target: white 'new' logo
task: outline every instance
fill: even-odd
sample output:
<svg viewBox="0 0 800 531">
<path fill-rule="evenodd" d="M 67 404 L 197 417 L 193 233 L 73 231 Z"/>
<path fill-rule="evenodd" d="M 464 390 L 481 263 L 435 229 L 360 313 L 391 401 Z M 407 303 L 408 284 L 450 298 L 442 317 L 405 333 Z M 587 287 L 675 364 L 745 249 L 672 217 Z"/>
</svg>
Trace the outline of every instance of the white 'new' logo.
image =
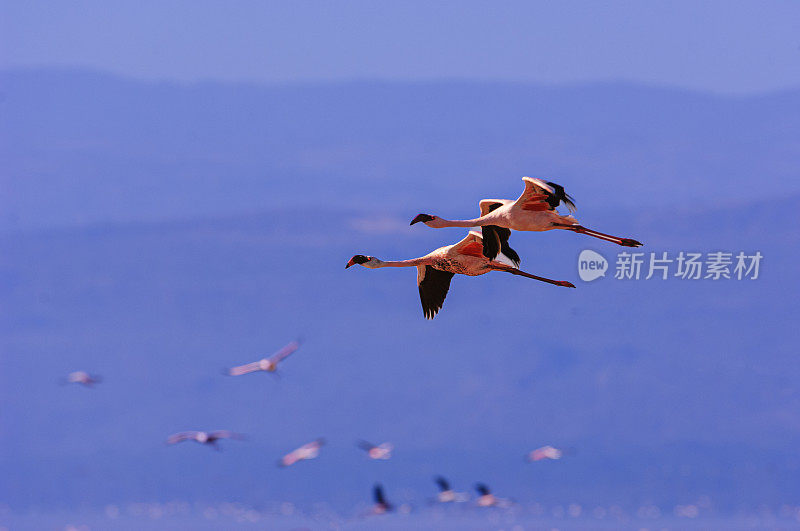
<svg viewBox="0 0 800 531">
<path fill-rule="evenodd" d="M 597 252 L 588 249 L 581 252 L 578 259 L 578 272 L 582 281 L 589 282 L 601 277 L 605 276 L 608 266 L 607 260 Z"/>
</svg>

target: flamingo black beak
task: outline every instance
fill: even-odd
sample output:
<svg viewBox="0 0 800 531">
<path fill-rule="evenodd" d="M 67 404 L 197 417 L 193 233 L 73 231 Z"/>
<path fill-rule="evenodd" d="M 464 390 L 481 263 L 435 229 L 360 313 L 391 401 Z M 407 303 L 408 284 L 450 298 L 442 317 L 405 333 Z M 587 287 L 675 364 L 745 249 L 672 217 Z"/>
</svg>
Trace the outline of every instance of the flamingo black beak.
<svg viewBox="0 0 800 531">
<path fill-rule="evenodd" d="M 349 268 L 351 266 L 357 264 L 364 264 L 370 261 L 372 257 L 363 255 L 354 255 L 348 262 L 345 268 Z"/>
<path fill-rule="evenodd" d="M 431 221 L 435 218 L 434 217 L 430 215 L 422 213 L 419 213 L 410 223 L 410 225 L 412 225 L 419 222 L 427 222 Z"/>
</svg>

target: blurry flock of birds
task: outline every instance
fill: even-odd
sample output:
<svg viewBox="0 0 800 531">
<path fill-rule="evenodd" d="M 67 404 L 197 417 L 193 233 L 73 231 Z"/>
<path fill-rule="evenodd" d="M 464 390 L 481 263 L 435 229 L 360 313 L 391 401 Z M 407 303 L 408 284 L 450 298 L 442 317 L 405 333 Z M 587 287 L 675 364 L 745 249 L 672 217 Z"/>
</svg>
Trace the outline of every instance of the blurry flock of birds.
<svg viewBox="0 0 800 531">
<path fill-rule="evenodd" d="M 171 445 L 191 441 L 221 451 L 220 440 L 246 440 L 245 434 L 226 430 L 206 431 L 193 430 L 175 433 L 166 438 L 166 444 Z M 239 376 L 259 371 L 277 374 L 278 365 L 300 347 L 299 341 L 293 341 L 268 358 L 227 369 L 224 373 L 231 376 Z M 277 462 L 278 467 L 289 467 L 301 461 L 317 458 L 326 442 L 324 438 L 319 438 L 300 446 L 281 457 Z M 439 491 L 434 501 L 441 503 L 457 503 L 470 501 L 469 493 L 455 491 L 444 477 L 438 476 L 433 479 Z M 363 440 L 358 440 L 355 445 L 362 450 L 370 460 L 387 460 L 391 458 L 394 445 L 388 441 L 377 445 Z M 475 504 L 479 507 L 509 507 L 510 500 L 496 497 L 485 483 L 476 483 L 474 487 L 477 494 Z M 567 453 L 570 449 L 559 449 L 548 445 L 531 451 L 525 458 L 531 462 L 546 460 L 558 460 Z M 370 513 L 383 514 L 392 511 L 395 507 L 387 499 L 382 485 L 378 483 L 373 486 L 373 505 Z M 84 371 L 74 371 L 61 381 L 65 384 L 76 384 L 91 388 L 103 381 L 99 375 L 92 375 Z"/>
<path fill-rule="evenodd" d="M 418 214 L 410 224 L 421 222 L 433 228 L 452 227 L 481 227 L 481 232 L 471 230 L 464 239 L 455 244 L 439 248 L 422 257 L 399 261 L 384 261 L 369 255 L 355 255 L 348 261 L 346 268 L 356 264 L 372 269 L 384 267 L 417 267 L 417 281 L 424 317 L 432 320 L 442 307 L 452 278 L 456 274 L 475 276 L 494 271 L 506 272 L 559 286 L 575 288 L 573 284 L 534 275 L 519 270 L 520 257 L 509 245 L 508 241 L 512 230 L 523 231 L 569 230 L 628 247 L 639 247 L 641 243 L 633 239 L 616 237 L 583 227 L 572 215 L 560 215 L 555 208 L 564 203 L 571 213 L 575 211 L 574 201 L 560 185 L 524 176 L 525 189 L 517 200 L 484 199 L 479 202 L 480 217 L 467 220 L 448 220 L 428 214 Z M 271 356 L 257 361 L 225 369 L 224 375 L 240 376 L 256 372 L 264 372 L 277 375 L 278 366 L 300 347 L 300 341 L 292 341 Z M 165 444 L 173 445 L 190 441 L 221 451 L 221 440 L 244 440 L 246 435 L 226 430 L 212 431 L 184 431 L 169 435 Z M 278 466 L 287 467 L 319 456 L 326 440 L 319 438 L 300 446 L 278 459 Z M 438 476 L 433 479 L 439 492 L 433 501 L 445 504 L 471 501 L 468 492 L 456 492 L 444 477 Z M 512 501 L 494 495 L 486 484 L 476 482 L 474 504 L 480 507 L 508 507 Z M 392 458 L 393 444 L 386 442 L 376 445 L 360 439 L 356 444 L 371 460 L 386 460 Z M 574 450 L 548 446 L 531 450 L 526 457 L 529 462 L 560 459 Z M 384 514 L 396 508 L 389 502 L 381 483 L 373 486 L 372 514 Z M 61 383 L 92 387 L 102 382 L 101 376 L 82 371 L 75 371 L 66 376 Z"/>
</svg>

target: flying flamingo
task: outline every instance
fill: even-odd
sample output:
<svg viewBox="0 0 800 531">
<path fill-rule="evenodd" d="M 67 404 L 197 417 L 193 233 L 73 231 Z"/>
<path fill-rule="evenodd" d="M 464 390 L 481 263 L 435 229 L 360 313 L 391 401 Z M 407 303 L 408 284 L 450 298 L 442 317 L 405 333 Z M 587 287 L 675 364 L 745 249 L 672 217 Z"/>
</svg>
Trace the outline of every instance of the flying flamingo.
<svg viewBox="0 0 800 531">
<path fill-rule="evenodd" d="M 233 367 L 227 370 L 227 374 L 234 376 L 242 375 L 254 372 L 263 371 L 276 374 L 278 364 L 298 349 L 300 345 L 299 341 L 292 341 L 271 356 L 258 361 L 239 366 Z"/>
<path fill-rule="evenodd" d="M 434 478 L 434 480 L 439 488 L 439 492 L 436 499 L 439 503 L 461 502 L 466 501 L 469 496 L 465 493 L 455 492 L 451 487 L 448 481 L 443 476 L 438 476 Z"/>
<path fill-rule="evenodd" d="M 426 214 L 419 214 L 411 221 L 411 225 L 421 221 L 432 228 L 453 227 L 482 227 L 503 228 L 521 231 L 545 231 L 555 229 L 562 229 L 584 234 L 627 247 L 639 247 L 643 244 L 636 240 L 608 235 L 582 226 L 572 215 L 561 215 L 554 209 L 563 202 L 572 213 L 576 210 L 573 200 L 565 191 L 563 187 L 552 182 L 546 182 L 536 178 L 522 177 L 526 187 L 520 197 L 515 201 L 504 199 L 484 199 L 479 202 L 481 214 L 478 218 L 467 220 L 447 220 L 437 216 Z M 494 258 L 491 252 L 487 248 L 487 256 Z M 490 241 L 484 229 L 484 236 Z"/>
<path fill-rule="evenodd" d="M 572 452 L 568 449 L 561 449 L 548 445 L 543 447 L 533 450 L 526 456 L 528 461 L 533 462 L 539 461 L 547 459 L 552 460 L 557 460 L 559 459 L 568 453 Z"/>
<path fill-rule="evenodd" d="M 490 491 L 487 485 L 481 483 L 475 484 L 475 488 L 479 495 L 477 502 L 478 506 L 483 507 L 489 507 L 497 505 L 498 500 Z"/>
<path fill-rule="evenodd" d="M 498 498 L 492 494 L 487 485 L 483 483 L 476 483 L 475 488 L 479 495 L 477 499 L 477 505 L 480 507 L 508 507 L 511 503 L 509 500 Z"/>
<path fill-rule="evenodd" d="M 373 488 L 373 496 L 375 503 L 372 510 L 373 514 L 385 514 L 385 513 L 393 510 L 393 506 L 386 500 L 384 493 L 383 488 L 381 484 L 376 484 Z"/>
<path fill-rule="evenodd" d="M 219 451 L 221 450 L 218 444 L 218 440 L 223 439 L 231 439 L 242 440 L 246 437 L 242 435 L 234 432 L 223 430 L 210 432 L 198 431 L 190 431 L 177 433 L 172 435 L 167 439 L 166 443 L 170 445 L 190 440 L 194 441 L 201 444 L 208 445 Z"/>
<path fill-rule="evenodd" d="M 575 448 L 558 448 L 548 445 L 530 451 L 525 457 L 529 462 L 542 461 L 546 459 L 549 459 L 554 461 L 560 459 L 566 455 L 575 453 Z"/>
<path fill-rule="evenodd" d="M 319 455 L 321 447 L 325 444 L 325 440 L 321 437 L 294 450 L 287 454 L 278 461 L 278 466 L 283 467 L 288 467 L 300 461 L 315 458 Z"/>
<path fill-rule="evenodd" d="M 477 276 L 493 271 L 501 271 L 530 278 L 559 286 L 575 288 L 573 284 L 567 281 L 557 281 L 523 272 L 509 265 L 487 258 L 483 253 L 483 243 L 481 234 L 471 230 L 465 238 L 456 244 L 439 248 L 420 258 L 397 261 L 383 261 L 375 257 L 364 255 L 355 255 L 348 261 L 346 268 L 356 264 L 372 269 L 386 267 L 417 267 L 417 281 L 424 317 L 432 320 L 441 308 L 447 295 L 452 277 L 457 273 L 469 276 Z"/>
<path fill-rule="evenodd" d="M 95 375 L 91 375 L 84 371 L 75 371 L 70 373 L 67 377 L 62 380 L 63 384 L 71 383 L 75 383 L 80 384 L 86 387 L 92 387 L 96 384 L 102 382 L 102 377 Z"/>
<path fill-rule="evenodd" d="M 360 448 L 366 451 L 369 458 L 375 460 L 387 460 L 391 458 L 391 452 L 394 446 L 390 443 L 386 442 L 379 445 L 374 445 L 364 440 L 360 440 L 355 444 Z"/>
</svg>

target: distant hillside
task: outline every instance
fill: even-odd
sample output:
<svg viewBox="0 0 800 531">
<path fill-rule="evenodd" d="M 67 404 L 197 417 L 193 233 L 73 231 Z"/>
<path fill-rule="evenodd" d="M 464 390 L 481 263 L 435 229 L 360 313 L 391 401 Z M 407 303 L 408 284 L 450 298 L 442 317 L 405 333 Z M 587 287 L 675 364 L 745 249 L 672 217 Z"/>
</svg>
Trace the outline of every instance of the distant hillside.
<svg viewBox="0 0 800 531">
<path fill-rule="evenodd" d="M 154 221 L 258 211 L 288 204 L 404 208 L 411 210 L 473 210 L 477 197 L 518 196 L 522 174 L 544 175 L 567 185 L 573 196 L 604 206 L 705 206 L 720 201 L 751 199 L 761 201 L 800 190 L 800 92 L 734 98 L 624 84 L 547 87 L 519 84 L 452 82 L 410 84 L 375 82 L 269 87 L 212 83 L 184 84 L 146 83 L 85 71 L 15 70 L 0 73 L 0 185 L 4 199 L 0 215 L 0 230 L 71 225 L 110 221 Z"/>
</svg>

